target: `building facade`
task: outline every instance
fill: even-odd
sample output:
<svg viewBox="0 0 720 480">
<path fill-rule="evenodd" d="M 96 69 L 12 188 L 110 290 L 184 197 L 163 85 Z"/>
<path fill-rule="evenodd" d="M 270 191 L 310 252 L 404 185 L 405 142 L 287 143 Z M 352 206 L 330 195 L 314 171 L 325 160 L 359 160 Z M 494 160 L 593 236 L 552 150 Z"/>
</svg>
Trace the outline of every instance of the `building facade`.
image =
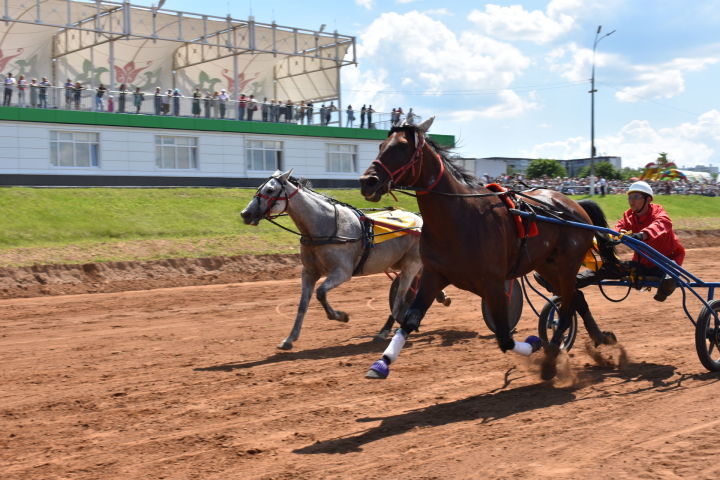
<svg viewBox="0 0 720 480">
<path fill-rule="evenodd" d="M 377 155 L 379 143 L 387 137 L 386 131 L 319 126 L 178 117 L 164 117 L 93 112 L 31 109 L 4 107 L 0 109 L 0 185 L 36 186 L 231 186 L 254 187 L 276 170 L 293 170 L 296 176 L 308 178 L 318 187 L 355 187 L 359 176 Z M 454 136 L 432 135 L 433 140 L 443 145 L 453 146 Z"/>
</svg>

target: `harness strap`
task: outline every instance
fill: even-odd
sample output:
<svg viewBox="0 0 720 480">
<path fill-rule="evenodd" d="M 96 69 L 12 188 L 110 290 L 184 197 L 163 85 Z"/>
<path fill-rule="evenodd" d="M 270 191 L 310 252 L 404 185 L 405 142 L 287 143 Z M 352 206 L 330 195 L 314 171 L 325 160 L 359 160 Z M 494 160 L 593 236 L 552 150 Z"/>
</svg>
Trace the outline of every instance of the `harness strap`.
<svg viewBox="0 0 720 480">
<path fill-rule="evenodd" d="M 353 276 L 358 275 L 361 273 L 370 254 L 371 250 L 374 246 L 374 235 L 373 220 L 360 212 L 360 215 L 359 219 L 363 228 L 364 247 L 360 259 L 353 272 Z"/>
</svg>

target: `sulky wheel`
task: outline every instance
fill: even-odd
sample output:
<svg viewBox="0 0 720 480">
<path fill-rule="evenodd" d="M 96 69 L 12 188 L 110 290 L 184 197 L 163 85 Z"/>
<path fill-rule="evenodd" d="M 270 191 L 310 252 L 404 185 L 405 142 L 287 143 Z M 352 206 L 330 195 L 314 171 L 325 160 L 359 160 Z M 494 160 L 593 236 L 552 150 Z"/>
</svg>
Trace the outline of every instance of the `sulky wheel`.
<svg viewBox="0 0 720 480">
<path fill-rule="evenodd" d="M 523 310 L 523 290 L 521 285 L 517 278 L 506 282 L 505 288 L 508 301 L 508 325 L 511 332 L 513 332 L 519 321 Z M 493 333 L 497 333 L 494 320 L 484 299 L 482 299 L 481 308 L 483 319 L 486 325 Z"/>
<path fill-rule="evenodd" d="M 704 306 L 698 318 L 696 324 L 696 347 L 699 358 L 701 362 L 708 370 L 713 372 L 720 371 L 720 319 L 720 299 L 715 299 L 707 302 L 711 309 Z"/>
<path fill-rule="evenodd" d="M 558 309 L 561 305 L 560 297 L 556 296 L 551 298 L 551 302 L 546 303 L 539 316 L 538 325 L 538 332 L 541 339 L 546 342 L 550 340 L 558 327 L 559 319 Z M 564 335 L 560 347 L 564 350 L 569 351 L 572 347 L 576 338 L 578 326 L 577 317 L 577 313 L 573 312 L 569 326 Z"/>
</svg>

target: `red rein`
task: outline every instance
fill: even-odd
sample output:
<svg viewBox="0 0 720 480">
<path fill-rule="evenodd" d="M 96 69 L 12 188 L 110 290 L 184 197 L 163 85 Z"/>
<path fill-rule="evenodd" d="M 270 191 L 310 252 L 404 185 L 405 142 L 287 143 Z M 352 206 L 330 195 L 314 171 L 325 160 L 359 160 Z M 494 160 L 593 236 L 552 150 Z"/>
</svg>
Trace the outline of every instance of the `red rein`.
<svg viewBox="0 0 720 480">
<path fill-rule="evenodd" d="M 424 135 L 419 135 L 416 131 L 416 149 L 409 162 L 401 166 L 394 171 L 390 171 L 384 163 L 380 160 L 379 155 L 372 163 L 381 166 L 390 177 L 390 182 L 394 184 L 410 171 L 410 173 L 413 179 L 409 186 L 413 186 L 419 179 L 421 173 L 423 153 L 423 148 L 426 144 Z M 415 195 L 425 195 L 434 189 L 443 177 L 445 168 L 442 160 L 438 154 L 431 150 L 431 152 L 435 157 L 439 164 L 439 172 L 433 183 L 425 190 L 417 191 Z M 417 175 L 416 172 L 416 165 L 417 167 Z"/>
</svg>

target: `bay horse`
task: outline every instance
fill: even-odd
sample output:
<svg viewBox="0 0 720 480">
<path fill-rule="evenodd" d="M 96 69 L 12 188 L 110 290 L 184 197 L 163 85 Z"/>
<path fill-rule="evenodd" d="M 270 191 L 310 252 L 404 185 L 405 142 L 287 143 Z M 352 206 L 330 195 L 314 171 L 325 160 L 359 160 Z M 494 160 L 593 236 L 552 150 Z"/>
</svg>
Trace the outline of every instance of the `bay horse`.
<svg viewBox="0 0 720 480">
<path fill-rule="evenodd" d="M 375 338 L 382 339 L 387 338 L 395 320 L 401 318 L 409 304 L 408 290 L 422 268 L 419 252 L 419 237 L 415 231 L 389 239 L 374 245 L 366 245 L 368 239 L 362 212 L 348 205 L 314 191 L 309 185 L 291 177 L 291 171 L 283 173 L 277 171 L 262 184 L 241 214 L 245 224 L 257 225 L 262 219 L 274 217 L 286 212 L 294 222 L 301 235 L 302 286 L 301 295 L 293 327 L 289 335 L 278 345 L 278 349 L 289 350 L 299 337 L 304 317 L 317 281 L 323 276 L 328 276 L 317 289 L 317 296 L 329 319 L 344 322 L 349 321 L 348 313 L 333 309 L 328 302 L 327 295 L 330 290 L 349 280 L 352 276 L 376 274 L 392 270 L 399 271 L 397 293 L 394 298 L 391 315 Z M 417 227 L 422 225 L 422 219 L 414 214 Z"/>
<path fill-rule="evenodd" d="M 595 345 L 616 343 L 614 333 L 601 331 L 592 316 L 581 292 L 576 289 L 576 276 L 585 254 L 592 245 L 593 235 L 597 237 L 604 260 L 611 263 L 616 261 L 612 244 L 607 237 L 588 230 L 541 222 L 534 225 L 538 230 L 536 236 L 518 238 L 519 227 L 504 199 L 510 192 L 493 192 L 446 157 L 446 152 L 425 136 L 433 121 L 433 116 L 418 126 L 404 125 L 393 127 L 380 147 L 378 155 L 360 178 L 361 193 L 369 201 L 377 202 L 394 188 L 415 190 L 420 212 L 424 220 L 420 243 L 423 266 L 418 292 L 383 356 L 368 372 L 367 378 L 387 378 L 389 366 L 397 357 L 409 334 L 418 329 L 435 295 L 449 284 L 483 297 L 496 323 L 496 339 L 502 352 L 512 350 L 525 356 L 542 348 L 545 354 L 541 368 L 542 379 L 552 379 L 556 374 L 556 360 L 573 311 L 580 313 L 586 328 Z M 529 337 L 526 342 L 514 341 L 507 321 L 508 311 L 504 288 L 505 281 L 535 270 L 560 297 L 559 325 L 550 342 L 543 345 L 538 337 Z M 581 205 L 561 193 L 545 189 L 533 189 L 518 194 L 526 203 L 538 208 L 546 207 L 566 219 L 607 227 L 603 212 L 595 202 L 585 201 Z"/>
</svg>

